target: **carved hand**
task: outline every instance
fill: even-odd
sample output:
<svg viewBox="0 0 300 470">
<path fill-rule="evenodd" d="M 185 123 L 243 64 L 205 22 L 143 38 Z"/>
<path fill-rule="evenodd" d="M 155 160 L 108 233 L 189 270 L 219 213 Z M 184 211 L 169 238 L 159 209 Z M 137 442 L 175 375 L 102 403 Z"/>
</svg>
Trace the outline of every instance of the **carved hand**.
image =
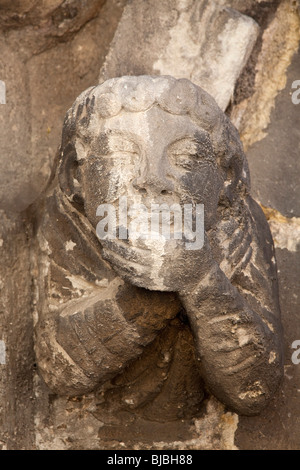
<svg viewBox="0 0 300 470">
<path fill-rule="evenodd" d="M 71 394 L 86 393 L 97 385 L 116 376 L 130 361 L 140 356 L 146 346 L 153 341 L 157 334 L 167 323 L 170 319 L 176 316 L 180 308 L 180 304 L 175 294 L 153 292 L 127 285 L 119 278 L 115 278 L 107 288 L 98 288 L 97 292 L 89 297 L 73 302 L 63 308 L 57 319 L 57 334 L 55 338 L 45 337 L 45 341 L 51 352 L 47 356 L 51 356 L 56 362 L 49 377 L 47 369 L 42 362 L 41 367 L 52 389 L 58 390 L 60 394 Z M 68 375 L 70 380 L 65 380 Z M 56 344 L 53 348 L 54 340 Z"/>
<path fill-rule="evenodd" d="M 223 402 L 227 403 L 234 410 L 242 414 L 250 415 L 259 413 L 280 379 L 282 360 L 280 352 L 280 340 L 281 336 L 279 320 L 265 306 L 257 304 L 255 309 L 234 285 L 230 281 L 213 259 L 207 238 L 203 248 L 203 261 L 202 278 L 191 286 L 187 286 L 180 294 L 181 301 L 186 310 L 194 337 L 201 373 L 211 392 Z"/>
</svg>

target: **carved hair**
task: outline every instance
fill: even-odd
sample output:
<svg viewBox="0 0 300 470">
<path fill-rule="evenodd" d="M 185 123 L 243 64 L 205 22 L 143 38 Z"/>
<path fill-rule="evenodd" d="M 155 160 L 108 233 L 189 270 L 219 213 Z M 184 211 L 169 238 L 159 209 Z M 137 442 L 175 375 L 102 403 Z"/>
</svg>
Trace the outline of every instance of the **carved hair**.
<svg viewBox="0 0 300 470">
<path fill-rule="evenodd" d="M 228 181 L 224 188 L 223 200 L 232 204 L 237 195 L 249 191 L 249 171 L 237 130 L 218 106 L 213 98 L 202 89 L 186 79 L 176 79 L 170 76 L 124 76 L 119 78 L 113 78 L 99 85 L 85 90 L 76 100 L 67 114 L 64 122 L 61 149 L 60 173 L 63 179 L 63 174 L 77 158 L 75 147 L 75 140 L 79 139 L 88 142 L 95 138 L 95 127 L 93 123 L 94 118 L 103 119 L 115 116 L 123 112 L 142 112 L 154 106 L 158 106 L 167 113 L 178 115 L 186 115 L 198 126 L 209 133 L 210 139 L 219 167 L 222 170 L 224 181 Z M 69 160 L 72 154 L 71 163 Z"/>
</svg>

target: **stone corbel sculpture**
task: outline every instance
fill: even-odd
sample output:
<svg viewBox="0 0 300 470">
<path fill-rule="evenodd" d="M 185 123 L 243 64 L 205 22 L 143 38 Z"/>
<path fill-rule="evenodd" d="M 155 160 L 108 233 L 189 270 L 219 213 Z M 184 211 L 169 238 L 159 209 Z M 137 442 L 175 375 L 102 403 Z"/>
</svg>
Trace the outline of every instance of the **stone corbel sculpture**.
<svg viewBox="0 0 300 470">
<path fill-rule="evenodd" d="M 240 414 L 251 415 L 259 413 L 278 387 L 282 374 L 282 337 L 273 242 L 263 212 L 249 194 L 249 172 L 238 133 L 210 95 L 186 79 L 178 80 L 168 76 L 128 76 L 109 80 L 82 93 L 68 112 L 63 127 L 63 133 L 56 171 L 41 208 L 37 236 L 39 248 L 37 298 L 36 351 L 40 371 L 49 387 L 57 394 L 77 395 L 88 392 L 121 372 L 138 357 L 183 307 L 194 338 L 198 367 L 208 390 L 232 410 Z M 100 241 L 95 232 L 100 219 L 98 205 L 111 205 L 118 216 L 120 197 L 126 197 L 128 206 L 142 203 L 147 209 L 153 204 L 204 204 L 204 234 L 203 247 L 196 249 L 187 249 L 186 240 L 177 238 L 151 240 L 141 237 L 109 237 Z M 118 223 L 115 234 L 123 232 L 125 227 Z"/>
</svg>

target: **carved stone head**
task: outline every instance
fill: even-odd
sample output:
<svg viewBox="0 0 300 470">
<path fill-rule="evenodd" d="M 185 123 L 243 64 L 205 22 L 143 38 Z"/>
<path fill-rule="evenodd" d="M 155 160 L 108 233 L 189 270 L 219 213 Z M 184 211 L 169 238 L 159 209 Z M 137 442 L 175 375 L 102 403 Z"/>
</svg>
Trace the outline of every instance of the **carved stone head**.
<svg viewBox="0 0 300 470">
<path fill-rule="evenodd" d="M 153 204 L 181 207 L 202 204 L 204 208 L 204 225 L 206 231 L 214 229 L 221 215 L 220 208 L 231 206 L 248 187 L 248 172 L 242 148 L 236 130 L 209 95 L 186 79 L 178 80 L 168 76 L 157 77 L 145 76 L 134 77 L 126 76 L 107 81 L 103 84 L 89 89 L 79 96 L 69 113 L 64 127 L 62 147 L 63 158 L 60 170 L 60 183 L 63 190 L 74 204 L 79 204 L 95 230 L 98 222 L 97 209 L 100 204 L 115 205 L 117 220 L 116 234 L 120 229 L 120 199 L 126 197 L 127 213 L 141 203 L 150 213 Z M 120 275 L 135 285 L 155 290 L 176 291 L 184 282 L 196 277 L 202 255 L 201 250 L 187 249 L 186 232 L 181 238 L 147 237 L 136 236 L 102 240 L 103 255 Z"/>
<path fill-rule="evenodd" d="M 128 76 L 109 80 L 82 93 L 67 114 L 64 124 L 58 167 L 46 198 L 37 236 L 41 254 L 38 288 L 37 356 L 39 365 L 47 382 L 56 393 L 85 393 L 115 377 L 137 358 L 142 358 L 144 351 L 174 323 L 189 334 L 189 355 L 181 351 L 176 368 L 193 380 L 191 388 L 196 391 L 200 378 L 211 393 L 237 413 L 252 415 L 260 412 L 278 387 L 282 374 L 282 351 L 280 318 L 274 249 L 268 224 L 261 209 L 250 196 L 248 168 L 237 131 L 210 95 L 187 80 L 168 77 Z M 103 238 L 98 236 L 104 221 L 110 229 Z M 195 227 L 196 247 L 192 239 Z M 157 210 L 166 206 L 170 211 Z M 199 402 L 204 394 L 198 394 Z"/>
</svg>

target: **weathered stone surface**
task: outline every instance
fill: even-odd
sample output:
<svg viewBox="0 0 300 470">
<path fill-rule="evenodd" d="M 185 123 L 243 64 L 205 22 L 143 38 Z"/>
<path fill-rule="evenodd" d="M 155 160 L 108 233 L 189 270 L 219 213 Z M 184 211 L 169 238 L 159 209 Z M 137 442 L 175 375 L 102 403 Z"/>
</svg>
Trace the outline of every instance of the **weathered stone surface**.
<svg viewBox="0 0 300 470">
<path fill-rule="evenodd" d="M 185 78 L 189 79 L 210 93 L 216 100 L 221 109 L 225 110 L 232 96 L 236 80 L 245 65 L 253 47 L 258 33 L 258 26 L 252 19 L 236 11 L 226 7 L 226 1 L 219 2 L 193 1 L 152 0 L 145 2 L 141 0 L 135 0 L 126 6 L 104 65 L 100 73 L 100 82 L 113 77 L 125 75 L 171 75 L 177 78 Z"/>
<path fill-rule="evenodd" d="M 29 206 L 44 189 L 48 181 L 59 141 L 64 114 L 81 91 L 96 82 L 99 68 L 103 61 L 122 9 L 122 2 L 109 1 L 103 8 L 98 18 L 89 22 L 73 37 L 66 37 L 69 41 L 60 43 L 55 47 L 48 48 L 40 47 L 43 40 L 42 32 L 31 27 L 11 30 L 0 36 L 0 79 L 6 83 L 6 105 L 0 105 L 0 162 L 1 166 L 0 181 L 0 208 L 7 210 L 20 212 Z"/>
<path fill-rule="evenodd" d="M 256 14 L 263 30 L 255 49 L 254 54 L 246 68 L 244 79 L 241 75 L 242 87 L 246 88 L 240 93 L 239 87 L 241 83 L 237 83 L 237 100 L 230 115 L 232 121 L 239 130 L 246 151 L 252 145 L 266 137 L 266 129 L 270 122 L 270 116 L 275 104 L 275 100 L 279 92 L 285 88 L 287 83 L 286 71 L 299 47 L 300 35 L 300 18 L 294 3 L 288 0 L 284 0 L 279 3 L 278 7 L 274 12 L 274 2 L 270 2 L 270 8 L 266 5 L 266 16 L 258 17 L 261 13 L 259 9 Z"/>
<path fill-rule="evenodd" d="M 30 107 L 30 100 L 28 91 L 27 76 L 26 69 L 18 53 L 5 45 L 5 39 L 1 36 L 0 41 L 1 54 L 0 61 L 1 79 L 6 83 L 6 104 L 0 105 L 0 146 L 1 150 L 0 157 L 1 166 L 0 183 L 0 209 L 18 207 L 23 208 L 23 201 L 30 200 L 33 196 L 30 182 L 34 165 L 31 153 L 30 124 L 30 119 L 28 119 L 28 111 Z"/>
<path fill-rule="evenodd" d="M 65 112 L 80 91 L 95 82 L 122 8 L 122 2 L 109 1 L 102 10 L 103 14 L 84 25 L 85 18 L 77 28 L 74 22 L 69 22 L 70 32 L 58 37 L 52 28 L 53 36 L 42 35 L 51 31 L 41 18 L 37 18 L 39 25 L 19 22 L 1 34 L 0 78 L 6 84 L 6 104 L 0 105 L 0 158 L 1 164 L 0 187 L 0 207 L 12 211 L 8 217 L 1 210 L 1 223 L 0 248 L 1 254 L 0 313 L 0 332 L 1 352 L 5 344 L 5 364 L 0 364 L 0 446 L 4 449 L 30 449 L 35 448 L 39 426 L 44 427 L 44 419 L 34 421 L 36 390 L 33 391 L 34 362 L 32 312 L 32 282 L 29 259 L 29 241 L 32 237 L 30 216 L 21 212 L 41 193 L 50 177 L 50 171 L 58 143 L 61 130 L 58 121 L 62 123 Z M 6 17 L 19 14 L 31 4 L 23 2 L 6 2 L 6 6 L 13 8 Z M 43 393 L 49 410 L 49 391 L 44 386 Z M 4 12 L 4 2 L 1 2 L 1 19 Z M 61 41 L 57 51 L 54 46 Z M 43 2 L 34 2 L 40 7 Z M 76 28 L 81 30 L 75 36 Z M 2 353 L 0 362 L 4 362 Z M 42 404 L 37 410 L 42 411 Z M 98 2 L 98 7 L 104 2 Z"/>
<path fill-rule="evenodd" d="M 267 217 L 275 245 L 275 248 L 282 249 L 286 249 L 292 252 L 297 252 L 300 247 L 300 218 L 295 217 L 289 218 L 284 216 L 279 212 L 273 209 L 269 208 L 263 207 L 264 212 Z"/>
<path fill-rule="evenodd" d="M 292 83 L 300 77 L 300 50 L 294 56 L 291 64 L 288 69 L 286 86 L 278 95 L 276 99 L 275 106 L 270 116 L 271 122 L 265 131 L 266 135 L 262 140 L 252 145 L 247 154 L 252 177 L 253 179 L 252 189 L 254 197 L 266 207 L 271 207 L 277 210 L 287 217 L 300 217 L 300 182 L 299 178 L 300 172 L 300 161 L 299 157 L 300 149 L 300 104 L 294 104 L 292 101 L 292 93 L 297 90 L 292 89 Z M 286 180 L 290 183 L 286 186 L 281 183 Z"/>
<path fill-rule="evenodd" d="M 88 21 L 95 17 L 103 5 L 104 0 L 91 0 L 83 2 L 79 0 L 44 0 L 37 2 L 34 0 L 16 1 L 12 2 L 9 0 L 0 0 L 0 28 L 5 31 L 12 28 L 28 27 L 40 37 L 40 44 L 50 44 L 49 37 L 65 38 L 69 34 L 76 32 Z"/>
<path fill-rule="evenodd" d="M 1 289 L 0 342 L 0 445 L 4 448 L 72 449 L 105 448 L 205 449 L 262 448 L 299 449 L 299 365 L 291 363 L 292 342 L 299 339 L 299 248 L 298 243 L 299 217 L 287 218 L 298 213 L 294 189 L 294 176 L 287 167 L 281 174 L 280 188 L 285 188 L 280 199 L 275 197 L 271 180 L 266 177 L 272 169 L 272 159 L 268 158 L 275 150 L 270 138 L 261 158 L 256 161 L 251 184 L 259 190 L 256 180 L 264 172 L 272 200 L 265 191 L 264 203 L 274 204 L 285 216 L 270 208 L 266 211 L 275 242 L 279 274 L 280 297 L 285 335 L 285 378 L 283 386 L 260 416 L 248 418 L 229 413 L 216 399 L 204 397 L 200 377 L 195 374 L 192 337 L 184 315 L 166 332 L 163 343 L 155 341 L 147 347 L 137 365 L 135 361 L 119 377 L 87 395 L 71 398 L 54 395 L 35 372 L 32 392 L 32 341 L 30 313 L 28 250 L 23 222 L 13 215 L 8 218 L 1 217 L 3 246 L 0 269 L 4 284 Z M 0 67 L 0 80 L 9 77 L 10 114 L 3 114 L 5 127 L 1 127 L 1 150 L 1 184 L 0 203 L 7 202 L 10 189 L 20 187 L 16 177 L 25 179 L 15 206 L 11 207 L 19 211 L 38 195 L 46 183 L 58 143 L 64 112 L 82 90 L 97 83 L 97 76 L 125 1 L 109 0 L 101 10 L 101 14 L 76 32 L 76 17 L 62 22 L 62 30 L 56 26 L 49 15 L 46 24 L 42 15 L 27 15 L 33 5 L 31 0 L 15 1 L 1 0 L 0 18 L 6 21 L 5 34 L 1 35 L 1 53 L 5 60 Z M 285 88 L 285 71 L 298 44 L 299 20 L 296 14 L 298 1 L 283 1 L 229 0 L 226 5 L 256 19 L 263 33 L 243 73 L 242 84 L 232 101 L 241 105 L 236 123 L 241 123 L 245 147 L 267 135 L 271 109 L 279 89 Z M 283 167 L 287 154 L 294 154 L 298 145 L 297 134 L 292 131 L 293 139 L 281 139 L 284 146 L 281 155 Z M 153 409 L 151 384 L 147 380 L 150 370 L 158 379 L 154 386 L 156 404 Z M 286 109 L 290 104 L 290 82 L 300 78 L 296 73 L 287 77 Z M 189 392 L 181 397 L 174 385 L 179 376 Z M 156 416 L 166 412 L 167 422 L 148 421 L 149 412 Z M 33 169 L 33 177 L 29 185 L 35 190 L 27 200 L 27 173 Z M 146 48 L 152 32 L 147 29 L 141 40 Z M 248 106 L 240 99 L 252 97 L 252 105 Z M 291 197 L 294 212 L 290 212 L 287 200 Z M 40 8 L 50 2 L 34 2 Z M 286 111 L 282 102 L 280 120 Z M 145 397 L 139 391 L 151 390 Z M 0 113 L 4 112 L 5 105 L 0 105 Z M 270 129 L 275 123 L 273 112 Z M 295 127 L 292 120 L 288 133 Z M 11 132 L 16 123 L 18 132 Z M 263 164 L 266 156 L 270 166 Z M 44 9 L 45 16 L 51 10 Z M 177 434 L 178 441 L 171 440 Z M 19 90 L 26 93 L 20 97 Z"/>
<path fill-rule="evenodd" d="M 202 411 L 197 418 L 187 419 L 167 420 L 161 423 L 155 419 L 147 422 L 135 409 L 135 415 L 125 403 L 123 409 L 106 408 L 103 390 L 95 395 L 91 394 L 71 399 L 66 397 L 55 397 L 50 406 L 46 401 L 42 403 L 42 396 L 46 396 L 45 389 L 40 386 L 36 389 L 39 394 L 38 403 L 38 419 L 43 420 L 45 424 L 36 430 L 38 449 L 84 450 L 88 449 L 97 450 L 101 449 L 111 450 L 115 449 L 144 450 L 196 450 L 235 450 L 234 437 L 238 419 L 236 415 L 225 410 L 221 403 L 212 397 L 206 401 Z M 114 393 L 114 387 L 107 392 L 112 394 L 114 403 L 120 403 L 125 394 Z M 163 386 L 161 393 L 167 401 L 167 395 L 170 391 L 169 387 L 165 392 Z M 132 387 L 132 383 L 126 382 L 127 389 Z M 174 435 L 178 437 L 177 441 L 172 440 Z M 182 413 L 180 407 L 177 413 Z"/>
<path fill-rule="evenodd" d="M 292 104 L 292 94 L 295 90 L 291 88 L 293 81 L 299 79 L 299 54 L 298 49 L 300 20 L 294 3 L 285 1 L 281 3 L 274 17 L 263 34 L 263 42 L 256 72 L 254 88 L 248 102 L 240 103 L 240 110 L 244 108 L 244 114 L 239 124 L 245 145 L 248 149 L 247 154 L 251 175 L 253 194 L 263 205 L 273 236 L 278 269 L 279 290 L 284 334 L 285 377 L 282 388 L 270 403 L 263 416 L 252 418 L 240 417 L 234 443 L 241 449 L 284 449 L 293 450 L 299 448 L 299 411 L 300 365 L 292 362 L 292 354 L 296 351 L 292 347 L 293 342 L 300 339 L 299 322 L 299 265 L 299 233 L 300 228 L 299 209 L 299 144 L 300 140 L 299 129 L 299 105 Z M 237 115 L 233 107 L 233 116 Z"/>
<path fill-rule="evenodd" d="M 245 415 L 258 414 L 276 390 L 281 376 L 281 333 L 274 252 L 269 228 L 262 212 L 249 195 L 247 164 L 235 129 L 210 96 L 187 80 L 177 80 L 171 77 L 138 76 L 112 79 L 81 94 L 66 116 L 57 170 L 43 207 L 38 234 L 38 288 L 36 352 L 40 369 L 46 382 L 55 393 L 77 395 L 88 392 L 112 379 L 141 354 L 178 314 L 182 307 L 173 292 L 177 292 L 190 324 L 198 362 L 194 367 L 202 377 L 208 390 L 232 410 Z M 110 236 L 100 237 L 98 229 L 98 207 L 102 204 L 108 212 L 109 204 L 121 214 L 118 204 L 121 197 L 126 197 L 130 207 L 142 203 L 147 210 L 155 203 L 168 205 L 204 204 L 205 242 L 202 246 L 187 250 L 188 233 L 183 239 L 159 237 L 154 240 L 149 233 L 129 230 L 124 240 Z M 155 371 L 149 372 L 152 393 L 157 378 Z M 127 209 L 126 220 L 117 223 L 118 233 L 127 226 Z M 174 378 L 173 387 L 184 393 Z M 141 389 L 140 394 L 146 396 L 150 391 Z M 158 406 L 153 399 L 152 411 Z M 171 379 L 167 374 L 165 388 Z"/>
<path fill-rule="evenodd" d="M 300 339 L 299 304 L 300 254 L 298 249 L 297 253 L 283 249 L 276 249 L 276 257 L 278 265 L 278 273 L 280 297 L 284 335 L 285 376 L 282 388 L 275 396 L 265 410 L 264 415 L 250 418 L 240 416 L 234 444 L 240 449 L 277 450 L 298 450 L 300 445 L 300 438 L 298 430 L 299 422 L 300 364 L 292 363 L 292 355 L 295 350 L 291 348 L 293 342 Z"/>
<path fill-rule="evenodd" d="M 33 379 L 35 360 L 33 349 L 33 330 L 31 310 L 31 299 L 30 251 L 26 237 L 32 235 L 28 226 L 21 217 L 0 211 L 1 218 L 0 235 L 0 339 L 2 343 L 2 353 L 4 348 L 5 354 L 1 355 L 0 366 L 0 449 L 25 449 L 32 448 L 35 439 L 33 431 L 34 425 L 34 408 Z"/>
</svg>

